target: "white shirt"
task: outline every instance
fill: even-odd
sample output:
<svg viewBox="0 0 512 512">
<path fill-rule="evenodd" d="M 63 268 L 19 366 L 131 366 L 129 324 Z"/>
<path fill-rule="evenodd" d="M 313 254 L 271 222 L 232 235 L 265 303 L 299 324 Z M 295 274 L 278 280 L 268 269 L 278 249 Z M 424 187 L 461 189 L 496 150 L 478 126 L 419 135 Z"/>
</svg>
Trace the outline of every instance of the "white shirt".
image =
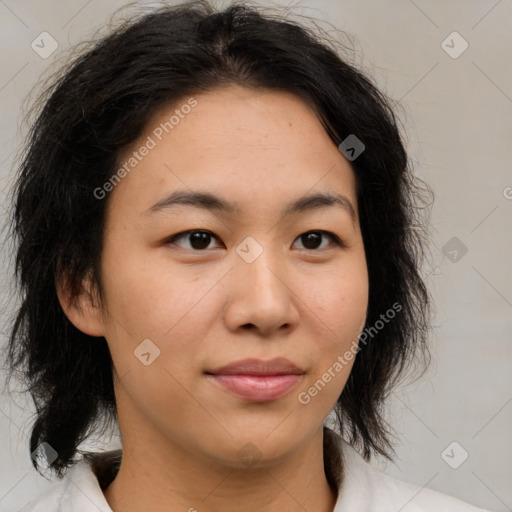
<svg viewBox="0 0 512 512">
<path fill-rule="evenodd" d="M 326 439 L 323 445 L 328 447 L 324 453 L 327 477 L 333 480 L 338 490 L 338 496 L 333 512 L 490 512 L 470 505 L 463 501 L 430 489 L 407 483 L 385 474 L 364 460 L 352 446 L 343 440 L 331 430 L 324 427 Z M 75 466 L 71 467 L 63 479 L 44 491 L 42 495 L 25 505 L 19 512 L 113 512 L 105 498 L 100 483 L 106 488 L 112 479 L 118 467 L 114 470 L 110 469 L 110 477 L 97 474 L 92 463 L 84 459 L 80 459 Z M 122 452 L 114 450 L 101 455 L 118 454 Z"/>
</svg>

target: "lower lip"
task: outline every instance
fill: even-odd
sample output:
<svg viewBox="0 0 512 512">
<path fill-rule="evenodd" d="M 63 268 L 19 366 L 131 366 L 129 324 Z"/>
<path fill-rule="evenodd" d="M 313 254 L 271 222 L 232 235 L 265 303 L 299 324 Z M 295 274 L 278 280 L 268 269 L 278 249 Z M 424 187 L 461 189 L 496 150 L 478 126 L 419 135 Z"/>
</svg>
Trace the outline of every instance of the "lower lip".
<svg viewBox="0 0 512 512">
<path fill-rule="evenodd" d="M 210 375 L 214 380 L 227 390 L 248 401 L 261 402 L 275 400 L 284 396 L 290 392 L 293 387 L 302 379 L 302 375 L 291 374 L 262 376 L 252 375 L 231 375 L 226 374 L 222 375 Z"/>
</svg>

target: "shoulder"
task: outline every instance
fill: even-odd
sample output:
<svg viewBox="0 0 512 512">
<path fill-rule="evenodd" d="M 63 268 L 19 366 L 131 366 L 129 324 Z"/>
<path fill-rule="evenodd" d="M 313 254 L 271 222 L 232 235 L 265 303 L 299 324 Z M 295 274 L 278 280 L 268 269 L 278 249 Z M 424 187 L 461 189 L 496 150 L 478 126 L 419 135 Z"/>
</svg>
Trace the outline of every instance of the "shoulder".
<svg viewBox="0 0 512 512">
<path fill-rule="evenodd" d="M 70 482 L 66 476 L 61 480 L 55 482 L 40 495 L 30 501 L 19 510 L 19 512 L 44 512 L 42 511 L 54 512 L 62 510 L 62 503 L 69 491 Z"/>
<path fill-rule="evenodd" d="M 365 461 L 353 447 L 338 436 L 338 443 L 343 461 L 343 476 L 334 512 L 360 512 L 371 510 L 382 512 L 395 512 L 399 510 L 403 512 L 490 512 L 453 497 L 428 488 L 405 482 L 384 473 L 380 469 Z"/>
<path fill-rule="evenodd" d="M 97 512 L 112 512 L 104 496 L 97 478 L 93 470 L 90 462 L 82 459 L 78 461 L 75 465 L 71 467 L 62 479 L 56 481 L 39 496 L 35 498 L 21 508 L 18 512 L 88 512 L 93 509 Z"/>
</svg>

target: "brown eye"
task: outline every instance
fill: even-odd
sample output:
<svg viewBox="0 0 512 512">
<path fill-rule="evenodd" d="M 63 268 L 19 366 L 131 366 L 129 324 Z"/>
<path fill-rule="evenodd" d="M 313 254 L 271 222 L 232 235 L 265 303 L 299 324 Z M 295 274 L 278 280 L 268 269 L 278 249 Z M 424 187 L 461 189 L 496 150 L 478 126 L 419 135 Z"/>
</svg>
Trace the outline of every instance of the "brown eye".
<svg viewBox="0 0 512 512">
<path fill-rule="evenodd" d="M 189 230 L 173 236 L 165 242 L 173 244 L 188 250 L 202 251 L 213 247 L 208 247 L 213 238 L 218 239 L 212 232 L 205 230 Z M 304 246 L 298 249 L 316 251 L 319 249 L 325 249 L 329 248 L 329 244 L 325 245 L 324 241 L 328 238 L 337 245 L 343 247 L 343 244 L 337 236 L 327 231 L 315 230 L 317 231 L 310 231 L 299 236 L 296 240 L 300 240 Z M 188 247 L 176 242 L 182 239 L 188 240 Z"/>
<path fill-rule="evenodd" d="M 212 232 L 201 230 L 191 230 L 175 235 L 166 241 L 168 243 L 174 243 L 178 240 L 188 238 L 190 247 L 184 247 L 182 248 L 195 250 L 200 251 L 208 248 L 211 240 L 214 236 Z"/>
<path fill-rule="evenodd" d="M 331 233 L 324 231 L 310 231 L 299 236 L 297 239 L 298 240 L 302 241 L 305 250 L 317 250 L 319 247 L 325 250 L 329 245 L 322 247 L 320 247 L 322 244 L 322 237 L 326 236 L 331 239 L 334 243 L 340 246 L 342 245 L 338 237 Z"/>
</svg>

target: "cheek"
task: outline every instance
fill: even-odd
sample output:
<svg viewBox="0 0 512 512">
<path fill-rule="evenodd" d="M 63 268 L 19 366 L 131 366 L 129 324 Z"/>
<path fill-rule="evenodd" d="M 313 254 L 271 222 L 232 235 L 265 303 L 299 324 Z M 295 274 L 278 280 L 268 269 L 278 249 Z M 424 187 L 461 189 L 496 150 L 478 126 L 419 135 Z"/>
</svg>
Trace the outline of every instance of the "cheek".
<svg viewBox="0 0 512 512">
<path fill-rule="evenodd" d="M 133 338 L 160 338 L 192 310 L 194 306 L 200 299 L 201 291 L 205 289 L 186 279 L 164 258 L 148 258 L 148 254 L 134 245 L 121 239 L 111 241 L 109 249 L 105 247 L 103 265 L 108 308 L 113 318 L 118 321 Z"/>
<path fill-rule="evenodd" d="M 132 379 L 141 379 L 140 384 L 150 389 L 159 389 L 158 375 L 168 377 L 163 371 L 167 369 L 182 381 L 183 374 L 201 366 L 201 341 L 205 339 L 211 322 L 217 318 L 212 301 L 215 294 L 215 283 L 219 280 L 214 276 L 180 273 L 170 265 L 155 260 L 150 263 L 144 258 L 139 258 L 132 252 L 129 258 L 119 261 L 118 266 L 111 265 L 105 287 L 110 292 L 107 298 L 109 314 L 107 339 L 117 373 L 123 375 L 129 372 Z M 169 392 L 175 384 L 171 378 Z M 178 385 L 175 392 L 180 396 L 180 389 Z M 143 366 L 149 358 L 150 366 Z"/>
<path fill-rule="evenodd" d="M 349 271 L 333 273 L 310 283 L 306 293 L 308 298 L 307 304 L 310 309 L 308 316 L 311 320 L 315 334 L 311 338 L 315 340 L 318 355 L 307 383 L 303 389 L 304 394 L 299 397 L 299 402 L 306 404 L 313 401 L 321 409 L 330 410 L 338 398 L 348 378 L 357 354 L 359 336 L 364 327 L 368 303 L 368 280 L 366 266 L 358 263 L 351 266 Z"/>
<path fill-rule="evenodd" d="M 347 338 L 359 333 L 363 329 L 368 305 L 368 279 L 366 266 L 356 259 L 354 266 L 346 266 L 346 270 L 342 269 L 315 276 L 303 282 L 301 296 L 306 298 L 305 303 L 310 310 L 309 315 L 317 325 L 319 330 L 325 330 L 325 336 L 318 339 L 326 345 L 330 345 L 334 348 L 341 348 L 348 342 Z"/>
</svg>

